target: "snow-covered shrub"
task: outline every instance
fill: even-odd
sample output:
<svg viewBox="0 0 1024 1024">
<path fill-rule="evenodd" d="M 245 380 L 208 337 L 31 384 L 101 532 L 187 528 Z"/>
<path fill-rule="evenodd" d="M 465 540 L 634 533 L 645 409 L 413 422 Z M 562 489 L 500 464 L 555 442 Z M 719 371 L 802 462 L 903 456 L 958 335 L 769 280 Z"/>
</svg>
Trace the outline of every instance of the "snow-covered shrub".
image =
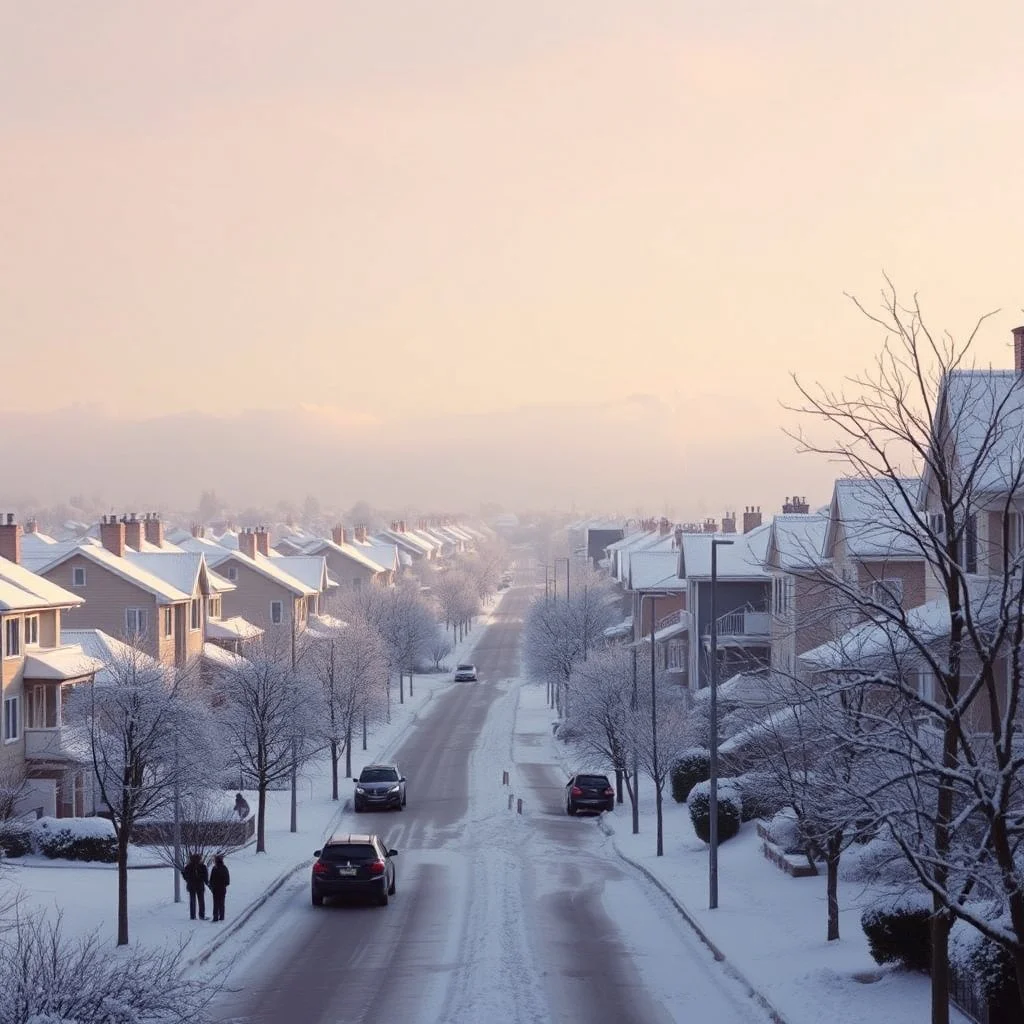
<svg viewBox="0 0 1024 1024">
<path fill-rule="evenodd" d="M 0 936 L 0 1021 L 8 1024 L 206 1024 L 211 1020 L 206 1008 L 217 994 L 217 986 L 208 979 L 184 977 L 184 949 L 133 950 L 122 956 L 112 956 L 108 944 L 94 934 L 74 940 L 63 935 L 59 917 L 54 923 L 40 916 L 18 917 Z"/>
<path fill-rule="evenodd" d="M 950 933 L 949 953 L 950 963 L 961 976 L 973 979 L 987 1002 L 991 1021 L 1019 1021 L 1023 1016 L 1012 956 L 1006 948 L 987 938 L 966 922 L 956 921 Z"/>
<path fill-rule="evenodd" d="M 48 858 L 113 863 L 117 861 L 117 845 L 113 827 L 110 821 L 104 818 L 79 818 L 59 819 L 44 817 L 35 822 L 33 833 L 36 849 Z"/>
<path fill-rule="evenodd" d="M 0 821 L 0 855 L 12 858 L 20 857 L 33 852 L 33 829 L 31 824 L 14 820 Z"/>
<path fill-rule="evenodd" d="M 723 779 L 718 781 L 717 805 L 718 841 L 723 842 L 733 837 L 738 833 L 742 818 L 742 800 L 739 789 L 734 779 Z M 700 782 L 693 786 L 688 797 L 688 805 L 692 824 L 698 837 L 708 843 L 710 839 L 710 782 Z"/>
<path fill-rule="evenodd" d="M 740 791 L 743 808 L 743 821 L 770 818 L 785 807 L 785 794 L 769 773 L 751 771 L 735 778 Z"/>
<path fill-rule="evenodd" d="M 700 747 L 695 747 L 684 751 L 676 760 L 672 767 L 671 774 L 672 795 L 677 804 L 686 802 L 693 787 L 698 783 L 708 780 L 710 776 L 710 750 Z"/>
<path fill-rule="evenodd" d="M 767 826 L 769 840 L 785 853 L 790 855 L 805 854 L 807 850 L 807 841 L 798 819 L 792 809 L 787 808 L 779 811 L 772 817 Z"/>
<path fill-rule="evenodd" d="M 930 930 L 932 913 L 932 901 L 930 896 L 920 892 L 881 899 L 865 909 L 861 917 L 861 926 L 868 940 L 870 953 L 877 963 L 896 963 L 910 970 L 927 972 L 930 966 L 931 952 Z"/>
<path fill-rule="evenodd" d="M 844 852 L 840 869 L 840 876 L 847 881 L 888 886 L 911 884 L 914 879 L 913 869 L 896 844 L 889 838 L 880 836 L 863 844 L 854 844 Z"/>
<path fill-rule="evenodd" d="M 554 735 L 560 740 L 564 742 L 571 743 L 578 741 L 581 737 L 581 731 L 577 723 L 571 719 L 559 722 L 556 726 Z"/>
</svg>

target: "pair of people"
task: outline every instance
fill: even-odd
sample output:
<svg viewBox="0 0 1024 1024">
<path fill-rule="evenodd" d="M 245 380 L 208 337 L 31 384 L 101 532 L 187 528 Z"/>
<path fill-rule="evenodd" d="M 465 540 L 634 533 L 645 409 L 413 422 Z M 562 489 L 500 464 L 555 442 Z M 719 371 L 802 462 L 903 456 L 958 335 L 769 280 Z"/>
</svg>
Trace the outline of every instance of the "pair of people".
<svg viewBox="0 0 1024 1024">
<path fill-rule="evenodd" d="M 199 853 L 193 853 L 182 872 L 189 895 L 190 918 L 195 920 L 198 912 L 199 919 L 206 920 L 205 893 L 206 886 L 210 888 L 213 899 L 213 922 L 224 921 L 226 890 L 230 883 L 230 874 L 221 854 L 215 855 L 213 868 L 208 871 L 207 867 Z"/>
</svg>

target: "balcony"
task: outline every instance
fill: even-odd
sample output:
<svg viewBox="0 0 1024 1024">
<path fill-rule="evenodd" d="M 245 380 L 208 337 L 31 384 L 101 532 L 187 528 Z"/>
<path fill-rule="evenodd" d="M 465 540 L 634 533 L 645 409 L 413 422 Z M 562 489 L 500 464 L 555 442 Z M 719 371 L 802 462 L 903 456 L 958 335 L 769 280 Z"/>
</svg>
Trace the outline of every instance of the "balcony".
<svg viewBox="0 0 1024 1024">
<path fill-rule="evenodd" d="M 26 727 L 24 731 L 26 760 L 38 762 L 86 762 L 89 758 L 87 741 L 80 729 L 72 726 L 63 726 L 54 728 L 38 728 Z"/>
<path fill-rule="evenodd" d="M 750 646 L 766 646 L 770 644 L 771 628 L 771 613 L 767 611 L 756 611 L 749 608 L 745 608 L 724 614 L 717 619 L 717 642 L 720 647 L 731 646 L 741 647 Z M 708 626 L 703 637 L 705 647 L 710 648 L 710 629 Z"/>
</svg>

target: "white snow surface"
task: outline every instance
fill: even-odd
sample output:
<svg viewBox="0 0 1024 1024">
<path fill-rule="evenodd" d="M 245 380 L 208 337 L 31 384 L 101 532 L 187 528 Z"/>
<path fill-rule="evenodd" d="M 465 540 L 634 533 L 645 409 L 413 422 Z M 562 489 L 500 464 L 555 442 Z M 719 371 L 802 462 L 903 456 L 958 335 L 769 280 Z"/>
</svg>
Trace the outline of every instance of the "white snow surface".
<svg viewBox="0 0 1024 1024">
<path fill-rule="evenodd" d="M 677 1021 L 707 1020 L 720 1024 L 767 1021 L 769 1015 L 748 994 L 751 987 L 761 993 L 787 1024 L 877 1024 L 916 1024 L 928 1018 L 928 979 L 875 966 L 859 924 L 860 906 L 872 895 L 860 884 L 840 883 L 842 940 L 825 942 L 825 878 L 792 879 L 762 857 L 753 822 L 720 848 L 720 909 L 707 910 L 707 846 L 694 835 L 685 806 L 665 798 L 665 856 L 656 858 L 652 784 L 642 779 L 640 835 L 632 835 L 628 803 L 598 819 L 574 819 L 587 854 L 603 856 L 624 871 L 623 878 L 604 885 L 603 910 L 618 923 L 630 957 L 652 999 Z M 578 764 L 570 748 L 552 738 L 553 713 L 545 705 L 544 688 L 509 679 L 480 732 L 471 767 L 472 788 L 468 814 L 459 824 L 460 840 L 437 849 L 404 852 L 404 872 L 410 862 L 468 876 L 455 926 L 434 938 L 445 946 L 444 962 L 458 964 L 454 977 L 439 974 L 417 1006 L 417 1020 L 467 1024 L 496 1021 L 541 1023 L 555 1018 L 544 996 L 547 964 L 539 962 L 522 907 L 527 884 L 522 844 L 529 834 L 531 860 L 565 853 L 530 822 L 541 802 L 527 781 L 531 767 L 561 765 L 565 772 L 605 766 Z M 265 973 L 275 950 L 308 911 L 304 875 L 321 838 L 356 821 L 330 794 L 327 763 L 309 766 L 300 781 L 299 833 L 290 834 L 288 792 L 269 794 L 266 854 L 256 856 L 252 845 L 231 855 L 226 926 L 188 920 L 187 902 L 174 906 L 172 872 L 134 849 L 129 884 L 132 945 L 172 945 L 188 939 L 193 971 L 229 974 L 232 987 Z M 67 935 L 97 930 L 114 946 L 117 874 L 112 866 L 74 864 L 31 857 L 9 862 L 2 884 L 20 889 L 28 907 L 61 914 Z M 448 674 L 416 677 L 414 696 L 393 707 L 392 722 L 371 735 L 368 751 L 356 750 L 354 769 L 388 756 L 409 730 L 430 714 L 433 695 L 452 684 Z M 268 925 L 254 909 L 278 886 L 301 880 L 300 894 Z M 452 653 L 452 663 L 470 659 L 487 618 Z M 532 871 L 533 898 L 544 896 L 545 874 Z M 524 800 L 523 816 L 508 812 L 508 794 Z M 503 964 L 480 986 L 480 963 Z M 704 943 L 711 942 L 725 958 L 719 964 Z M 510 787 L 500 785 L 501 770 L 510 770 Z M 951 1009 L 951 1020 L 966 1024 L 966 1018 Z M 245 795 L 255 809 L 255 793 Z"/>
</svg>

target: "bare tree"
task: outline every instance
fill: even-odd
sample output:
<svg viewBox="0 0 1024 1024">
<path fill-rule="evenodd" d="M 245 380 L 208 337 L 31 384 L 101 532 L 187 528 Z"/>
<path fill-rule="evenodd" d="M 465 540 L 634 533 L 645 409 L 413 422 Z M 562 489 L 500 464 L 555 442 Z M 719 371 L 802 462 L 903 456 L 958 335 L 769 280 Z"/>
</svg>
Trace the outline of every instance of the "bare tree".
<svg viewBox="0 0 1024 1024">
<path fill-rule="evenodd" d="M 173 827 L 162 820 L 150 828 L 153 841 L 146 844 L 163 862 L 179 871 L 183 870 L 192 855 L 197 853 L 205 862 L 213 852 L 228 853 L 244 845 L 245 835 L 233 806 L 233 801 L 227 798 L 224 791 L 197 786 L 191 786 L 180 795 L 179 807 L 182 826 L 179 845 L 175 843 Z"/>
<path fill-rule="evenodd" d="M 265 639 L 258 645 L 254 645 L 234 667 L 221 675 L 216 698 L 217 723 L 225 740 L 231 760 L 257 791 L 257 853 L 266 852 L 266 799 L 268 790 L 275 784 L 290 778 L 300 762 L 310 757 L 323 705 L 321 688 L 306 675 L 292 670 L 289 652 L 279 649 L 274 638 Z"/>
<path fill-rule="evenodd" d="M 453 569 L 448 571 L 436 574 L 433 580 L 431 592 L 439 610 L 439 616 L 447 627 L 453 630 L 453 639 L 461 639 L 466 623 L 479 613 L 479 605 L 480 599 L 477 586 L 472 576 L 468 573 Z"/>
<path fill-rule="evenodd" d="M 176 786 L 181 785 L 184 769 L 174 759 L 175 738 L 180 735 L 202 735 L 206 709 L 194 691 L 195 673 L 168 670 L 136 648 L 122 644 L 93 685 L 75 691 L 69 709 L 69 719 L 84 727 L 93 765 L 96 784 L 113 826 L 117 844 L 118 893 L 117 919 L 118 945 L 128 944 L 128 850 L 134 826 L 140 819 L 166 811 Z"/>
<path fill-rule="evenodd" d="M 804 401 L 801 411 L 835 434 L 826 444 L 799 434 L 803 448 L 844 462 L 852 474 L 878 483 L 860 529 L 871 530 L 881 514 L 925 564 L 933 598 L 923 606 L 908 610 L 885 594 L 884 580 L 864 590 L 860 581 L 821 573 L 840 601 L 864 622 L 838 642 L 831 662 L 819 665 L 836 695 L 855 687 L 869 687 L 875 698 L 862 704 L 876 752 L 902 766 L 894 782 L 862 798 L 885 824 L 932 899 L 932 1022 L 948 1022 L 948 937 L 953 920 L 960 917 L 1010 953 L 1024 1004 L 1024 883 L 1019 848 L 1024 820 L 1019 778 L 1022 765 L 1021 712 L 1024 591 L 1021 572 L 1024 459 L 1024 374 L 977 369 L 970 363 L 972 347 L 986 317 L 981 317 L 964 341 L 928 328 L 916 297 L 905 305 L 887 280 L 880 313 L 860 309 L 887 337 L 872 371 L 851 379 L 842 391 L 798 385 Z M 995 920 L 978 912 L 979 892 L 1003 906 L 1005 913 Z M 961 859 L 973 849 L 969 866 Z"/>
<path fill-rule="evenodd" d="M 326 714 L 320 730 L 330 747 L 332 767 L 332 799 L 339 800 L 339 762 L 341 754 L 345 754 L 345 776 L 352 777 L 352 744 L 354 731 L 364 715 L 371 714 L 383 697 L 383 683 L 387 668 L 387 653 L 380 635 L 363 620 L 355 619 L 335 636 L 316 641 L 304 662 L 305 669 L 323 688 Z"/>
<path fill-rule="evenodd" d="M 23 766 L 8 766 L 0 770 L 0 821 L 11 819 L 16 815 L 18 806 L 28 787 L 27 775 Z"/>
</svg>

